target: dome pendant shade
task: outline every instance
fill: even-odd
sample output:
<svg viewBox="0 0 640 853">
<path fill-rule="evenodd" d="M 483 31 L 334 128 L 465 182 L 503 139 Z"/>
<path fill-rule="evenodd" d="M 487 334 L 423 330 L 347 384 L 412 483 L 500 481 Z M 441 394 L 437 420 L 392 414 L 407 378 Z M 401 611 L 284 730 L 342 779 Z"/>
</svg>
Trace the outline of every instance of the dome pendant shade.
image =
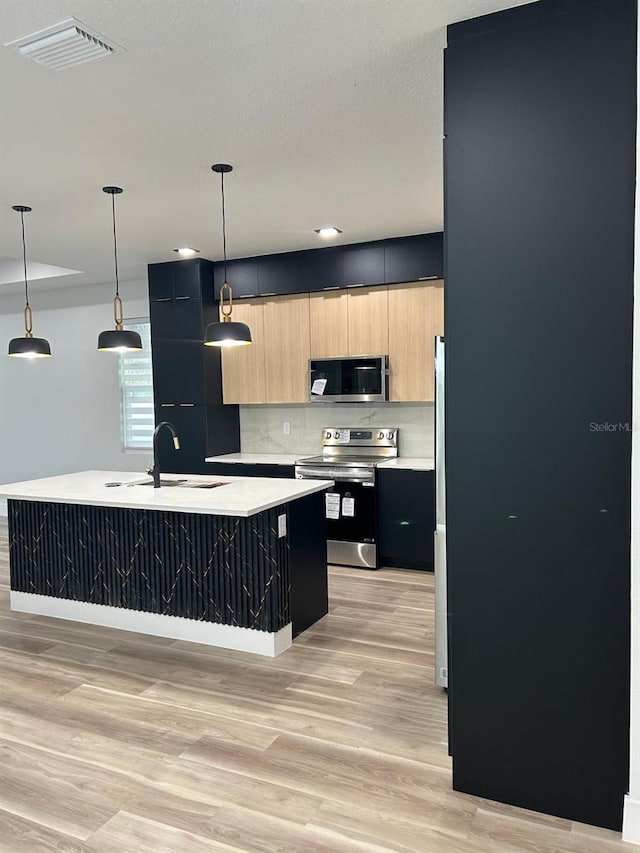
<svg viewBox="0 0 640 853">
<path fill-rule="evenodd" d="M 8 350 L 8 356 L 31 359 L 47 357 L 51 357 L 51 350 L 49 342 L 45 339 L 41 338 L 24 336 L 10 340 Z"/>
<path fill-rule="evenodd" d="M 97 349 L 100 351 L 125 352 L 132 351 L 139 351 L 143 349 L 141 338 L 139 334 L 135 331 L 115 328 L 114 330 L 108 330 L 101 332 L 99 336 Z"/>
<path fill-rule="evenodd" d="M 205 346 L 229 347 L 236 346 L 248 345 L 252 343 L 251 333 L 248 325 L 244 323 L 227 320 L 220 322 L 215 322 L 208 325 L 206 329 L 204 342 Z"/>
</svg>

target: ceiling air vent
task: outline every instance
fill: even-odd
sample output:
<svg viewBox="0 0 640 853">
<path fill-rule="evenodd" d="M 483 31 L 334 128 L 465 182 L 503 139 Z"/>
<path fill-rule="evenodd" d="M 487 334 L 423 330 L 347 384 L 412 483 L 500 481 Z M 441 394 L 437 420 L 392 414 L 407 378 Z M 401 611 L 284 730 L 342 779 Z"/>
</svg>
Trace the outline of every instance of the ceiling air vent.
<svg viewBox="0 0 640 853">
<path fill-rule="evenodd" d="M 50 68 L 59 70 L 100 58 L 123 49 L 113 43 L 107 43 L 103 37 L 91 32 L 82 22 L 74 18 L 68 18 L 60 23 L 4 45 L 18 51 L 24 56 Z"/>
</svg>

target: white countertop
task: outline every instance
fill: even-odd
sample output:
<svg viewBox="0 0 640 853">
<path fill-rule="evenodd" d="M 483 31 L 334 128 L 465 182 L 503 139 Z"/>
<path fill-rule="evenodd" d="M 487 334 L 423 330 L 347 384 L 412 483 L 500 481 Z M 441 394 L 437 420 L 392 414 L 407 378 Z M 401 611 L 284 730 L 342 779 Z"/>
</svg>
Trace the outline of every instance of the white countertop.
<svg viewBox="0 0 640 853">
<path fill-rule="evenodd" d="M 279 478 L 235 477 L 210 475 L 164 474 L 162 480 L 186 479 L 190 482 L 221 482 L 226 484 L 212 489 L 169 487 L 155 489 L 151 486 L 132 485 L 141 482 L 151 481 L 151 477 L 131 472 L 105 471 L 86 471 L 12 484 L 0 485 L 0 498 L 46 502 L 118 507 L 231 516 L 247 517 L 268 509 L 326 489 L 333 485 L 332 480 L 298 480 Z M 115 487 L 105 487 L 109 481 L 123 484 Z"/>
<path fill-rule="evenodd" d="M 251 453 L 237 452 L 224 455 L 209 457 L 205 458 L 205 462 L 233 463 L 252 464 L 271 464 L 287 466 L 291 466 L 295 465 L 298 459 L 303 458 L 304 454 L 299 454 L 295 455 L 289 454 L 267 453 Z M 312 454 L 305 454 L 308 456 Z"/>
<path fill-rule="evenodd" d="M 401 456 L 379 464 L 378 468 L 393 469 L 416 470 L 420 471 L 435 470 L 434 457 L 403 457 Z"/>
<path fill-rule="evenodd" d="M 271 454 L 247 453 L 239 452 L 220 456 L 206 457 L 205 462 L 239 463 L 250 464 L 271 464 L 287 466 L 294 466 L 300 459 L 319 454 L 310 453 L 293 455 L 289 454 Z M 412 470 L 435 470 L 434 457 L 401 457 L 403 456 L 380 463 L 378 467 Z"/>
</svg>

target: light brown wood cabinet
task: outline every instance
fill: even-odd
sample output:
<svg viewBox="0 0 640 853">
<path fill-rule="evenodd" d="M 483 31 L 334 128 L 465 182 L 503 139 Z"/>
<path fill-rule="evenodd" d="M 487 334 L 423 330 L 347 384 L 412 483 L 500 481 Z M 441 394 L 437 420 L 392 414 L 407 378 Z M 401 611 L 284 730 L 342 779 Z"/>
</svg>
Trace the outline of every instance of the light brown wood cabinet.
<svg viewBox="0 0 640 853">
<path fill-rule="evenodd" d="M 227 348 L 222 349 L 222 364 L 223 398 L 225 403 L 251 403 L 266 402 L 265 354 L 264 304 L 262 300 L 245 299 L 233 303 L 232 320 L 245 323 L 250 327 L 253 345 Z"/>
<path fill-rule="evenodd" d="M 423 282 L 388 286 L 389 327 L 390 401 L 434 401 L 434 336 L 444 334 L 444 289 L 440 280 L 429 284 Z"/>
<path fill-rule="evenodd" d="M 264 363 L 266 383 L 266 392 L 263 403 L 308 402 L 308 361 L 310 357 L 310 337 L 309 294 L 300 295 L 276 297 L 264 299 L 264 325 L 266 344 L 264 352 Z"/>
<path fill-rule="evenodd" d="M 347 355 L 349 351 L 348 292 L 344 291 L 327 293 L 310 294 L 310 358 L 331 358 Z"/>
<path fill-rule="evenodd" d="M 348 355 L 355 356 L 361 355 L 365 356 L 387 354 L 389 343 L 388 312 L 388 290 L 387 286 L 353 288 L 347 291 L 348 301 Z"/>
<path fill-rule="evenodd" d="M 444 290 L 442 280 L 376 287 L 361 287 L 336 292 L 250 299 L 244 299 L 234 304 L 232 319 L 248 323 L 252 332 L 253 346 L 224 350 L 222 354 L 224 403 L 289 403 L 308 402 L 308 358 L 329 358 L 345 356 L 390 354 L 390 401 L 434 401 L 434 335 L 444 334 Z"/>
</svg>

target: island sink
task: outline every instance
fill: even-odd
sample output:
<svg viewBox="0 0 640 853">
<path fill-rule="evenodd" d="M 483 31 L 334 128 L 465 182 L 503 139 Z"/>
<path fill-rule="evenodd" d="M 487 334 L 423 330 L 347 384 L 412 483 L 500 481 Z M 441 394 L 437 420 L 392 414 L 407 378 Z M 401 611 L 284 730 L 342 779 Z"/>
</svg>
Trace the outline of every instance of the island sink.
<svg viewBox="0 0 640 853">
<path fill-rule="evenodd" d="M 206 482 L 186 480 L 160 480 L 160 487 L 175 487 L 201 489 L 211 489 L 230 484 L 222 482 L 204 481 Z M 154 486 L 153 480 L 135 483 L 129 485 L 146 486 Z"/>
</svg>

